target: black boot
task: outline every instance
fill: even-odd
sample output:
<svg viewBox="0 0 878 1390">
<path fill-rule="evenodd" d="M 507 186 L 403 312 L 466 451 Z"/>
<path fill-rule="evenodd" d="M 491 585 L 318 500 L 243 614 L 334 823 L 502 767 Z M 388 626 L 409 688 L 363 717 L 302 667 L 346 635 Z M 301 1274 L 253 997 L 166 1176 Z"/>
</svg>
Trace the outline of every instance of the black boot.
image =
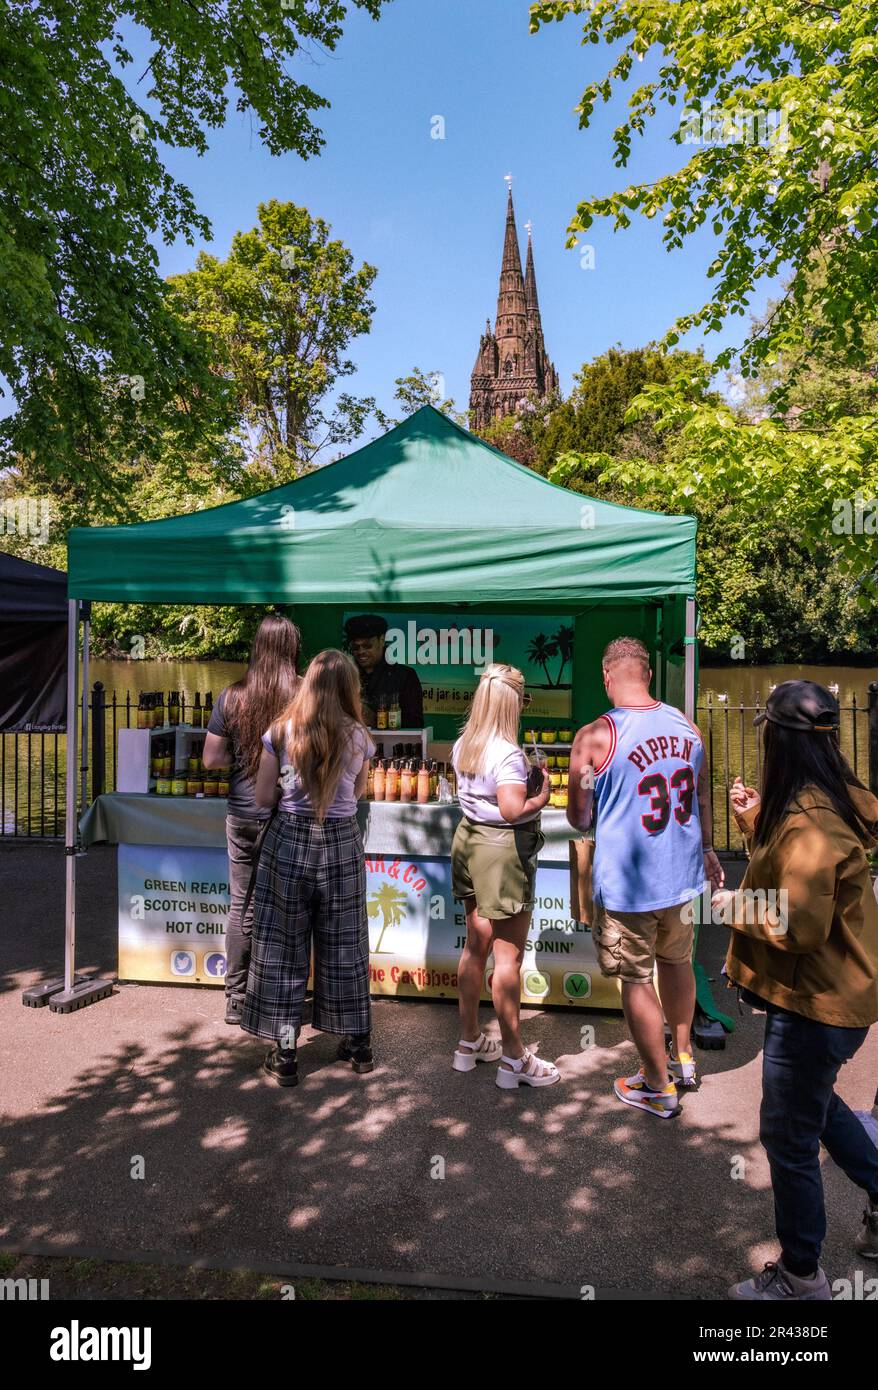
<svg viewBox="0 0 878 1390">
<path fill-rule="evenodd" d="M 337 1056 L 340 1060 L 350 1061 L 354 1071 L 361 1074 L 371 1072 L 375 1067 L 369 1032 L 358 1035 L 345 1035 L 339 1045 Z"/>
<path fill-rule="evenodd" d="M 298 1062 L 296 1049 L 283 1049 L 279 1045 L 266 1055 L 263 1064 L 264 1071 L 271 1076 L 282 1086 L 295 1086 L 298 1082 Z"/>
<path fill-rule="evenodd" d="M 231 1025 L 236 1025 L 240 1026 L 241 1018 L 242 1001 L 230 995 L 226 995 L 225 1023 Z"/>
</svg>

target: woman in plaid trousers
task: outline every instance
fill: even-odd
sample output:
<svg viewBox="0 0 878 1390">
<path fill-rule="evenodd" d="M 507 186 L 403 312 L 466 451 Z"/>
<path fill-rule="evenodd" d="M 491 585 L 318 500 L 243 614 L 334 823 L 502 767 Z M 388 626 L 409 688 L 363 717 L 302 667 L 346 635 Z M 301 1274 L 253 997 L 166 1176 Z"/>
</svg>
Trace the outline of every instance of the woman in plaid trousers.
<svg viewBox="0 0 878 1390">
<path fill-rule="evenodd" d="M 256 801 L 277 810 L 264 839 L 255 888 L 251 963 L 241 1021 L 242 1029 L 276 1043 L 263 1065 L 281 1086 L 298 1082 L 297 1039 L 314 943 L 313 1024 L 314 1028 L 344 1035 L 337 1054 L 359 1073 L 373 1070 L 364 848 L 356 817 L 357 800 L 365 792 L 369 761 L 375 749 L 363 721 L 357 671 L 352 661 L 340 651 L 327 650 L 314 657 L 289 707 L 265 735 L 256 784 Z"/>
</svg>

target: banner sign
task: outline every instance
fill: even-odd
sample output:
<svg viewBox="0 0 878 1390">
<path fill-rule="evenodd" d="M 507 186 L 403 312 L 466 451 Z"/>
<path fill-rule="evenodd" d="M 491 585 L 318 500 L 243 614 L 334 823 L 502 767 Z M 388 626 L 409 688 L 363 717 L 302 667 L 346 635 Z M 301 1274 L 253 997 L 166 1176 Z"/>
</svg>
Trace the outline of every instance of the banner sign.
<svg viewBox="0 0 878 1390">
<path fill-rule="evenodd" d="M 375 995 L 454 997 L 457 992 L 457 969 L 466 934 L 464 907 L 452 898 L 450 860 L 367 855 L 367 910 L 369 919 L 371 992 Z M 621 1005 L 618 983 L 600 975 L 591 932 L 569 918 L 569 867 L 540 866 L 536 877 L 536 904 L 526 946 L 522 974 L 521 1003 L 575 1005 L 618 1010 Z M 489 958 L 481 998 L 489 1000 L 493 960 Z"/>
<path fill-rule="evenodd" d="M 118 848 L 119 938 L 119 979 L 167 983 L 194 983 L 222 986 L 225 974 L 225 925 L 230 907 L 228 864 L 225 849 L 120 844 Z M 448 858 L 372 856 L 366 858 L 371 994 L 455 998 L 457 991 L 457 969 L 466 934 L 464 911 L 451 894 L 451 866 Z M 601 977 L 590 931 L 569 918 L 569 868 L 551 865 L 537 868 L 536 904 L 522 967 L 521 1002 L 532 1005 L 551 1004 L 619 1010 L 620 1002 L 618 983 Z M 489 957 L 481 997 L 489 1001 L 492 961 Z"/>
<path fill-rule="evenodd" d="M 387 613 L 386 658 L 389 663 L 408 666 L 416 671 L 422 685 L 425 715 L 466 715 L 477 683 L 479 671 L 489 662 L 502 662 L 519 668 L 525 676 L 526 688 L 533 698 L 527 715 L 544 718 L 570 718 L 572 711 L 572 675 L 574 630 L 572 620 L 561 616 L 532 616 L 467 614 L 466 624 L 456 622 L 450 614 L 424 613 Z M 356 615 L 353 611 L 344 613 L 343 622 Z"/>
<path fill-rule="evenodd" d="M 218 848 L 119 844 L 118 849 L 119 979 L 169 983 L 195 983 L 223 986 L 226 967 L 225 926 L 230 908 L 229 868 L 226 850 Z"/>
</svg>

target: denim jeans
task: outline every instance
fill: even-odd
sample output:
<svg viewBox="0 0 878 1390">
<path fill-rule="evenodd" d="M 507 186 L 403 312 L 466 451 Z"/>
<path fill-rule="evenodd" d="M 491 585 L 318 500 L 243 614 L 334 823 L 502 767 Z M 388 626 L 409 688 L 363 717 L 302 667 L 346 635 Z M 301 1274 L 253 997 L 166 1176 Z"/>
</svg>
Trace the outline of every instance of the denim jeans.
<svg viewBox="0 0 878 1390">
<path fill-rule="evenodd" d="M 776 1228 L 785 1267 L 802 1278 L 816 1272 L 827 1227 L 819 1158 L 820 1142 L 838 1166 L 874 1200 L 878 1199 L 878 1151 L 860 1121 L 833 1089 L 840 1067 L 854 1056 L 867 1038 L 868 1028 L 832 1027 L 764 1002 L 766 1010 L 760 1138 L 769 1158 L 775 1207 Z"/>
<path fill-rule="evenodd" d="M 255 861 L 258 838 L 266 820 L 226 815 L 226 833 L 230 873 L 230 888 L 231 902 L 226 931 L 226 963 L 225 992 L 229 999 L 242 1004 L 246 990 L 251 951 L 251 938 L 254 906 L 252 898 L 244 921 L 242 917 L 242 909 Z"/>
</svg>

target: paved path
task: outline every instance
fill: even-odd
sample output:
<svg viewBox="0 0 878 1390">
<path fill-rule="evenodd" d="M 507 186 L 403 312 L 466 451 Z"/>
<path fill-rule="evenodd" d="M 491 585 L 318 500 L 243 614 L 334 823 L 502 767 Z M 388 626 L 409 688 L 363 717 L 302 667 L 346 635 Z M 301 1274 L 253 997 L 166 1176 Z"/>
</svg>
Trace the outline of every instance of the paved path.
<svg viewBox="0 0 878 1390">
<path fill-rule="evenodd" d="M 562 1069 L 563 1084 L 538 1091 L 501 1093 L 488 1067 L 461 1077 L 448 1064 L 457 1032 L 454 1007 L 431 1001 L 377 1002 L 374 1023 L 380 1066 L 363 1079 L 333 1061 L 334 1039 L 304 1030 L 298 1089 L 282 1091 L 258 1071 L 266 1046 L 223 1024 L 221 991 L 182 987 L 122 986 L 111 999 L 66 1017 L 21 1007 L 21 988 L 59 972 L 63 931 L 63 851 L 54 846 L 0 845 L 0 1059 L 2 1091 L 0 1246 L 164 1252 L 184 1259 L 235 1260 L 252 1267 L 309 1264 L 484 1281 L 520 1281 L 537 1293 L 552 1286 L 634 1296 L 720 1298 L 728 1284 L 775 1255 L 767 1166 L 757 1139 L 761 1019 L 748 1013 L 724 1052 L 701 1054 L 705 1081 L 677 1119 L 666 1123 L 620 1106 L 612 1097 L 612 1079 L 630 1069 L 635 1055 L 617 1015 L 527 1009 L 524 1036 Z M 78 968 L 111 972 L 115 965 L 115 851 L 100 846 L 80 862 Z M 830 1228 L 824 1262 L 831 1279 L 853 1275 L 862 1197 L 826 1159 L 824 1169 Z M 872 1105 L 878 1073 L 878 1028 L 840 1080 L 840 1093 L 858 1110 Z M 726 932 L 714 927 L 705 933 L 701 955 L 711 975 L 718 975 Z M 595 1046 L 580 1048 L 580 1027 L 594 1025 Z M 137 1155 L 145 1161 L 145 1180 L 130 1177 Z"/>
</svg>

